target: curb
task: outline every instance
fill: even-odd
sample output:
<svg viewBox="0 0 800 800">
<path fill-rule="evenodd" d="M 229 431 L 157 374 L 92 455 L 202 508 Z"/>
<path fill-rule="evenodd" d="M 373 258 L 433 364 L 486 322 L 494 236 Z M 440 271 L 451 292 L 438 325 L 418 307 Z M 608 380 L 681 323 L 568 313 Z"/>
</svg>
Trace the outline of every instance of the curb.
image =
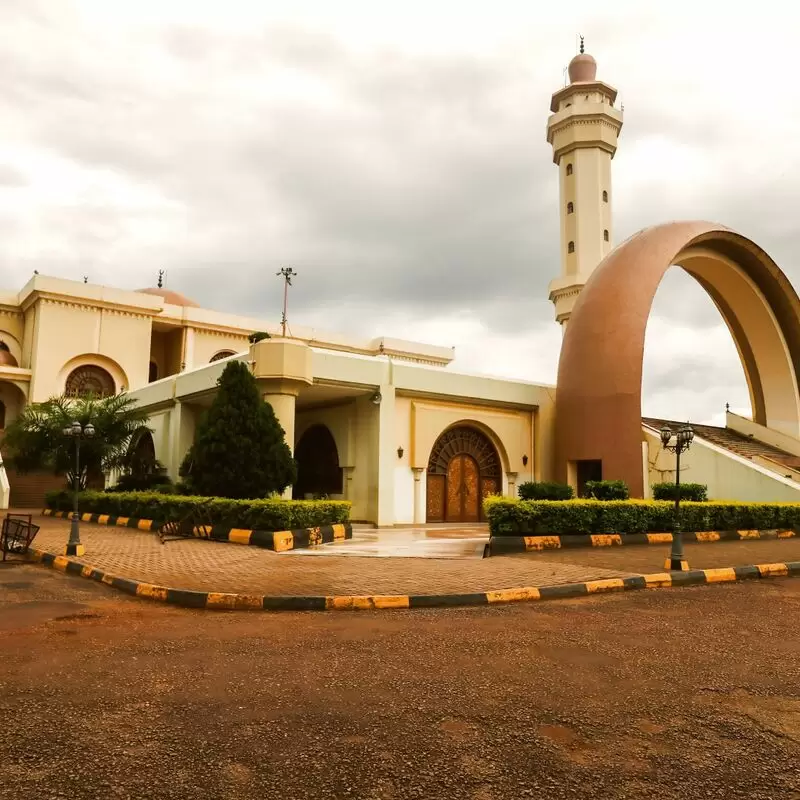
<svg viewBox="0 0 800 800">
<path fill-rule="evenodd" d="M 672 533 L 638 533 L 634 534 L 605 534 L 549 536 L 490 536 L 489 556 L 556 549 L 633 545 L 664 545 L 672 542 Z M 740 530 L 693 532 L 684 532 L 683 537 L 684 543 L 710 543 L 724 541 L 762 540 L 771 540 L 792 538 L 798 535 L 794 530 Z"/>
<path fill-rule="evenodd" d="M 249 594 L 206 592 L 169 588 L 113 575 L 75 560 L 31 548 L 28 554 L 29 560 L 74 575 L 105 584 L 134 596 L 195 609 L 228 610 L 313 611 L 367 609 L 396 609 L 480 606 L 517 602 L 583 597 L 601 593 L 714 584 L 775 577 L 800 576 L 800 561 L 669 573 L 661 573 L 540 587 L 521 587 L 474 593 L 426 595 L 265 596 Z"/>
<path fill-rule="evenodd" d="M 223 526 L 196 526 L 192 535 L 196 538 L 247 545 L 280 552 L 317 545 L 341 541 L 352 538 L 352 525 L 348 523 L 274 532 L 258 530 L 231 528 Z M 83 522 L 148 531 L 155 531 L 159 525 L 153 520 L 92 513 L 85 513 L 80 515 Z M 73 512 L 44 509 L 41 515 L 61 519 L 70 519 Z"/>
</svg>

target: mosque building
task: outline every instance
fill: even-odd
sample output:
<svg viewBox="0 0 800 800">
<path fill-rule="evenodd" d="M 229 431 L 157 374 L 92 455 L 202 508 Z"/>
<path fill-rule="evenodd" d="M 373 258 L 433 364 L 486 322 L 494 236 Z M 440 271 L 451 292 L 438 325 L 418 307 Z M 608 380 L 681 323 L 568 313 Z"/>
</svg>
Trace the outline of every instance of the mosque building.
<svg viewBox="0 0 800 800">
<path fill-rule="evenodd" d="M 482 520 L 481 500 L 492 493 L 515 497 L 521 481 L 555 480 L 572 484 L 579 491 L 589 479 L 624 479 L 635 497 L 648 497 L 652 482 L 674 479 L 674 456 L 660 448 L 660 421 L 641 417 L 641 384 L 645 329 L 653 298 L 665 271 L 675 264 L 690 273 L 708 292 L 729 327 L 741 357 L 751 396 L 752 419 L 728 413 L 725 427 L 696 426 L 693 448 L 681 458 L 686 479 L 707 484 L 711 498 L 800 501 L 800 300 L 785 275 L 760 247 L 724 226 L 705 222 L 672 222 L 642 230 L 614 249 L 611 169 L 623 123 L 615 88 L 597 79 L 597 65 L 582 44 L 569 66 L 569 83 L 553 94 L 546 131 L 559 176 L 560 268 L 548 287 L 556 318 L 563 331 L 557 386 L 461 374 L 450 369 L 454 350 L 390 338 L 366 340 L 301 328 L 285 337 L 279 325 L 207 309 L 162 286 L 132 291 L 36 275 L 18 292 L 0 293 L 0 430 L 28 404 L 61 394 L 128 392 L 149 414 L 151 431 L 134 445 L 153 453 L 175 480 L 201 414 L 214 399 L 217 381 L 228 360 L 248 363 L 266 400 L 272 405 L 298 462 L 298 483 L 286 492 L 297 497 L 328 496 L 352 501 L 352 519 L 381 526 L 433 522 L 473 523 Z M 0 467 L 6 502 L 17 508 L 40 506 L 45 490 L 63 487 L 63 477 L 37 473 L 23 475 Z M 249 335 L 265 331 L 271 336 L 251 345 Z"/>
</svg>

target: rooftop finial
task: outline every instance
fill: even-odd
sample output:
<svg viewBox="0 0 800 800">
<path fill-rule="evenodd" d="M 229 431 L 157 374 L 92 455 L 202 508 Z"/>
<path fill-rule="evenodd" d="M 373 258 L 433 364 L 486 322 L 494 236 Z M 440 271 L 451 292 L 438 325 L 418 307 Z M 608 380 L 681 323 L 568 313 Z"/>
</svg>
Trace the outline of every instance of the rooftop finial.
<svg viewBox="0 0 800 800">
<path fill-rule="evenodd" d="M 158 282 L 157 284 L 158 288 L 163 288 L 163 280 L 164 270 L 160 269 L 158 273 Z"/>
<path fill-rule="evenodd" d="M 584 38 L 581 34 L 580 39 L 580 54 L 584 54 Z"/>
</svg>

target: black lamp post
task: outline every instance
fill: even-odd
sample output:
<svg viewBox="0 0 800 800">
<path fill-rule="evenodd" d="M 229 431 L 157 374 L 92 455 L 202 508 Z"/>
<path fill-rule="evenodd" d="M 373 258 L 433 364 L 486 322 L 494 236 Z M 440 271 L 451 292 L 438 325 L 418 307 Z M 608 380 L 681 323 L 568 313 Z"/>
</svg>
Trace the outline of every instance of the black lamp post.
<svg viewBox="0 0 800 800">
<path fill-rule="evenodd" d="M 83 439 L 92 439 L 95 435 L 95 429 L 90 421 L 85 426 L 76 420 L 64 427 L 63 432 L 65 436 L 74 440 L 75 446 L 75 457 L 73 481 L 73 511 L 71 523 L 69 540 L 66 549 L 66 555 L 80 556 L 84 554 L 85 550 L 80 540 L 79 523 L 80 461 L 80 444 Z"/>
<path fill-rule="evenodd" d="M 676 490 L 673 523 L 672 548 L 670 556 L 664 567 L 674 571 L 688 571 L 688 563 L 684 558 L 682 534 L 680 523 L 680 455 L 689 449 L 695 434 L 689 423 L 683 425 L 676 431 L 665 425 L 660 432 L 660 436 L 663 448 L 676 454 Z"/>
</svg>

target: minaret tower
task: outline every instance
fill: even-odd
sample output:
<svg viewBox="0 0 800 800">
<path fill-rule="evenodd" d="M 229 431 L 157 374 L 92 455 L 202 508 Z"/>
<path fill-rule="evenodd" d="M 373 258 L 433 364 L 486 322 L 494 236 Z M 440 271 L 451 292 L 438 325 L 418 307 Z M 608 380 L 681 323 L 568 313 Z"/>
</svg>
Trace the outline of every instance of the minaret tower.
<svg viewBox="0 0 800 800">
<path fill-rule="evenodd" d="M 612 248 L 611 181 L 611 160 L 615 153 L 622 124 L 622 112 L 613 106 L 617 95 L 616 89 L 596 79 L 597 66 L 594 58 L 584 52 L 584 42 L 581 36 L 579 54 L 574 57 L 568 66 L 569 84 L 552 95 L 551 112 L 547 126 L 547 139 L 553 149 L 553 159 L 559 170 L 561 270 L 559 277 L 551 281 L 549 298 L 555 306 L 556 319 L 564 330 L 581 289 L 594 269 Z"/>
</svg>

